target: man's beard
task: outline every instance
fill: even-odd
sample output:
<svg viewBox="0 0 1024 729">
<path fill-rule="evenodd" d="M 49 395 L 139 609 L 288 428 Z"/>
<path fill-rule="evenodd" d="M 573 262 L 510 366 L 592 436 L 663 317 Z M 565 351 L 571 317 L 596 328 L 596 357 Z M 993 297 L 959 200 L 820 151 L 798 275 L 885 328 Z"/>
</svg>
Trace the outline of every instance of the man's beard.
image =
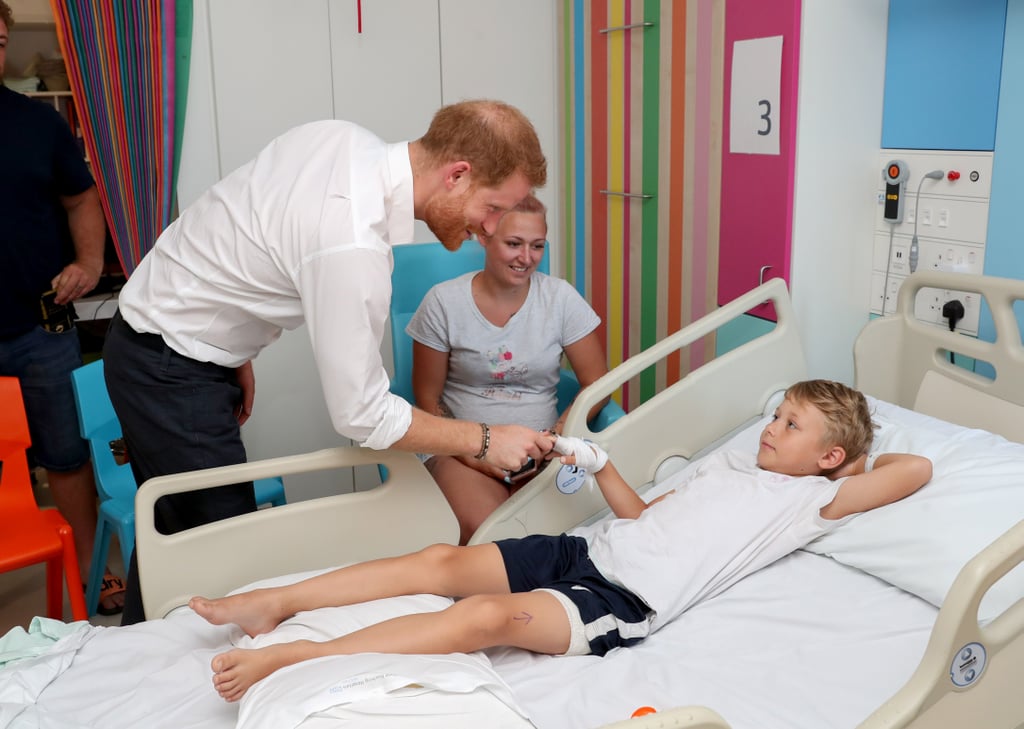
<svg viewBox="0 0 1024 729">
<path fill-rule="evenodd" d="M 432 232 L 437 236 L 439 241 L 449 250 L 454 251 L 458 249 L 467 238 L 467 229 L 473 230 L 465 217 L 465 205 L 470 193 L 468 191 L 457 197 L 445 196 L 428 201 L 424 214 L 424 221 Z"/>
</svg>

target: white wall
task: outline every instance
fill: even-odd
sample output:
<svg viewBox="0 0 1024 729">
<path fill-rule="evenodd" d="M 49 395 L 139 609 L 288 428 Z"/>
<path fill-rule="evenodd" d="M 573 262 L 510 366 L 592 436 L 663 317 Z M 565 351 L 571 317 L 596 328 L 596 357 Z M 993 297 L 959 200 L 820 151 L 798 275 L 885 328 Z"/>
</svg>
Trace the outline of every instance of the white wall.
<svg viewBox="0 0 1024 729">
<path fill-rule="evenodd" d="M 877 205 L 876 191 L 881 170 L 877 163 L 881 138 L 888 0 L 837 2 L 833 0 L 804 0 L 802 4 L 798 122 L 791 290 L 811 377 L 830 377 L 853 385 L 853 342 L 868 318 L 873 242 L 873 226 Z"/>
</svg>

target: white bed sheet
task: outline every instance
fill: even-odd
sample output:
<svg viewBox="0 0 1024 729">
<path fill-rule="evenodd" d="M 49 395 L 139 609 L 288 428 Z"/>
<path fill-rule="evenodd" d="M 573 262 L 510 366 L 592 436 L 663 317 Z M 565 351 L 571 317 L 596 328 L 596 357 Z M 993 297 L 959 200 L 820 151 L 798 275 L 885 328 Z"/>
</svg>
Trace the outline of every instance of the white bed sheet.
<svg viewBox="0 0 1024 729">
<path fill-rule="evenodd" d="M 399 729 L 477 729 L 483 725 L 497 729 L 526 729 L 530 727 L 508 689 L 483 654 L 438 657 L 369 655 L 337 657 L 311 661 L 279 671 L 250 690 L 242 702 L 228 705 L 212 689 L 210 661 L 218 653 L 249 641 L 236 626 L 212 626 L 188 608 L 179 608 L 166 618 L 121 628 L 87 627 L 71 644 L 0 671 L 0 685 L 13 675 L 33 677 L 6 702 L 0 691 L 0 725 L 5 729 L 242 729 L 310 729 L 380 727 Z M 401 611 L 385 604 L 375 611 L 383 618 Z M 301 613 L 309 623 L 315 620 L 314 613 Z"/>
<path fill-rule="evenodd" d="M 616 650 L 604 658 L 539 656 L 510 648 L 488 651 L 495 681 L 485 678 L 491 667 L 482 664 L 476 685 L 436 686 L 434 691 L 400 690 L 364 696 L 359 702 L 332 706 L 317 697 L 316 682 L 338 683 L 364 670 L 382 672 L 389 662 L 354 668 L 345 664 L 359 657 L 324 659 L 286 669 L 251 690 L 243 703 L 240 726 L 251 729 L 299 726 L 309 729 L 343 726 L 436 727 L 483 726 L 519 729 L 528 724 L 516 710 L 523 712 L 538 729 L 590 728 L 627 718 L 641 705 L 662 709 L 691 704 L 713 707 L 736 729 L 844 729 L 855 727 L 908 679 L 921 658 L 937 613 L 936 607 L 881 580 L 820 555 L 800 551 L 741 581 L 723 594 L 693 608 L 636 647 Z M 149 726 L 218 729 L 237 726 L 238 706 L 225 704 L 211 689 L 209 662 L 216 653 L 244 641 L 237 628 L 211 626 L 186 608 L 165 619 L 118 630 L 95 628 L 69 669 L 41 693 L 20 726 L 69 729 Z M 755 448 L 763 420 L 728 440 L 722 447 Z M 316 704 L 317 713 L 281 707 L 283 692 L 294 704 Z M 678 477 L 671 477 L 645 494 L 649 499 L 667 490 Z M 316 627 L 320 632 L 349 629 L 326 620 Z M 386 610 L 366 610 L 377 619 L 387 617 Z M 514 697 L 498 700 L 506 684 Z M 294 575 L 272 580 L 283 583 L 304 575 Z M 267 713 L 277 703 L 280 720 Z"/>
<path fill-rule="evenodd" d="M 627 718 L 641 705 L 662 709 L 683 705 L 703 705 L 713 708 L 736 729 L 850 729 L 863 720 L 909 678 L 924 651 L 937 611 L 933 606 L 882 581 L 827 558 L 800 551 L 735 584 L 728 591 L 689 610 L 642 643 L 630 649 L 617 649 L 603 658 L 541 656 L 505 649 L 488 652 L 495 666 L 539 729 L 588 729 Z"/>
</svg>

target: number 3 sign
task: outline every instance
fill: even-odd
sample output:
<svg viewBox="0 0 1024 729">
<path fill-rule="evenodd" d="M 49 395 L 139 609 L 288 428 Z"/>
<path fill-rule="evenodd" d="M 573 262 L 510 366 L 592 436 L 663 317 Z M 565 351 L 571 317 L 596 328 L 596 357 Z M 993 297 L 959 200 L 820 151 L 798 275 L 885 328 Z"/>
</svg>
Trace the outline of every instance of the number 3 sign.
<svg viewBox="0 0 1024 729">
<path fill-rule="evenodd" d="M 781 76 L 782 36 L 735 41 L 733 49 L 730 103 L 730 152 L 739 153 L 779 155 L 779 121 Z"/>
</svg>

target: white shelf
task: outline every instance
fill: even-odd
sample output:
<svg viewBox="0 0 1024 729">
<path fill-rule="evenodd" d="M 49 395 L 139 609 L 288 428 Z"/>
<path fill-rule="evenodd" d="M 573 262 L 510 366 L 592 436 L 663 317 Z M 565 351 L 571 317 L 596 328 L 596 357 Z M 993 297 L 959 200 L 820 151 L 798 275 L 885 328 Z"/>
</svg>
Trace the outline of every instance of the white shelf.
<svg viewBox="0 0 1024 729">
<path fill-rule="evenodd" d="M 23 26 L 55 26 L 55 20 L 48 0 L 7 0 L 12 11 L 16 27 Z"/>
</svg>

